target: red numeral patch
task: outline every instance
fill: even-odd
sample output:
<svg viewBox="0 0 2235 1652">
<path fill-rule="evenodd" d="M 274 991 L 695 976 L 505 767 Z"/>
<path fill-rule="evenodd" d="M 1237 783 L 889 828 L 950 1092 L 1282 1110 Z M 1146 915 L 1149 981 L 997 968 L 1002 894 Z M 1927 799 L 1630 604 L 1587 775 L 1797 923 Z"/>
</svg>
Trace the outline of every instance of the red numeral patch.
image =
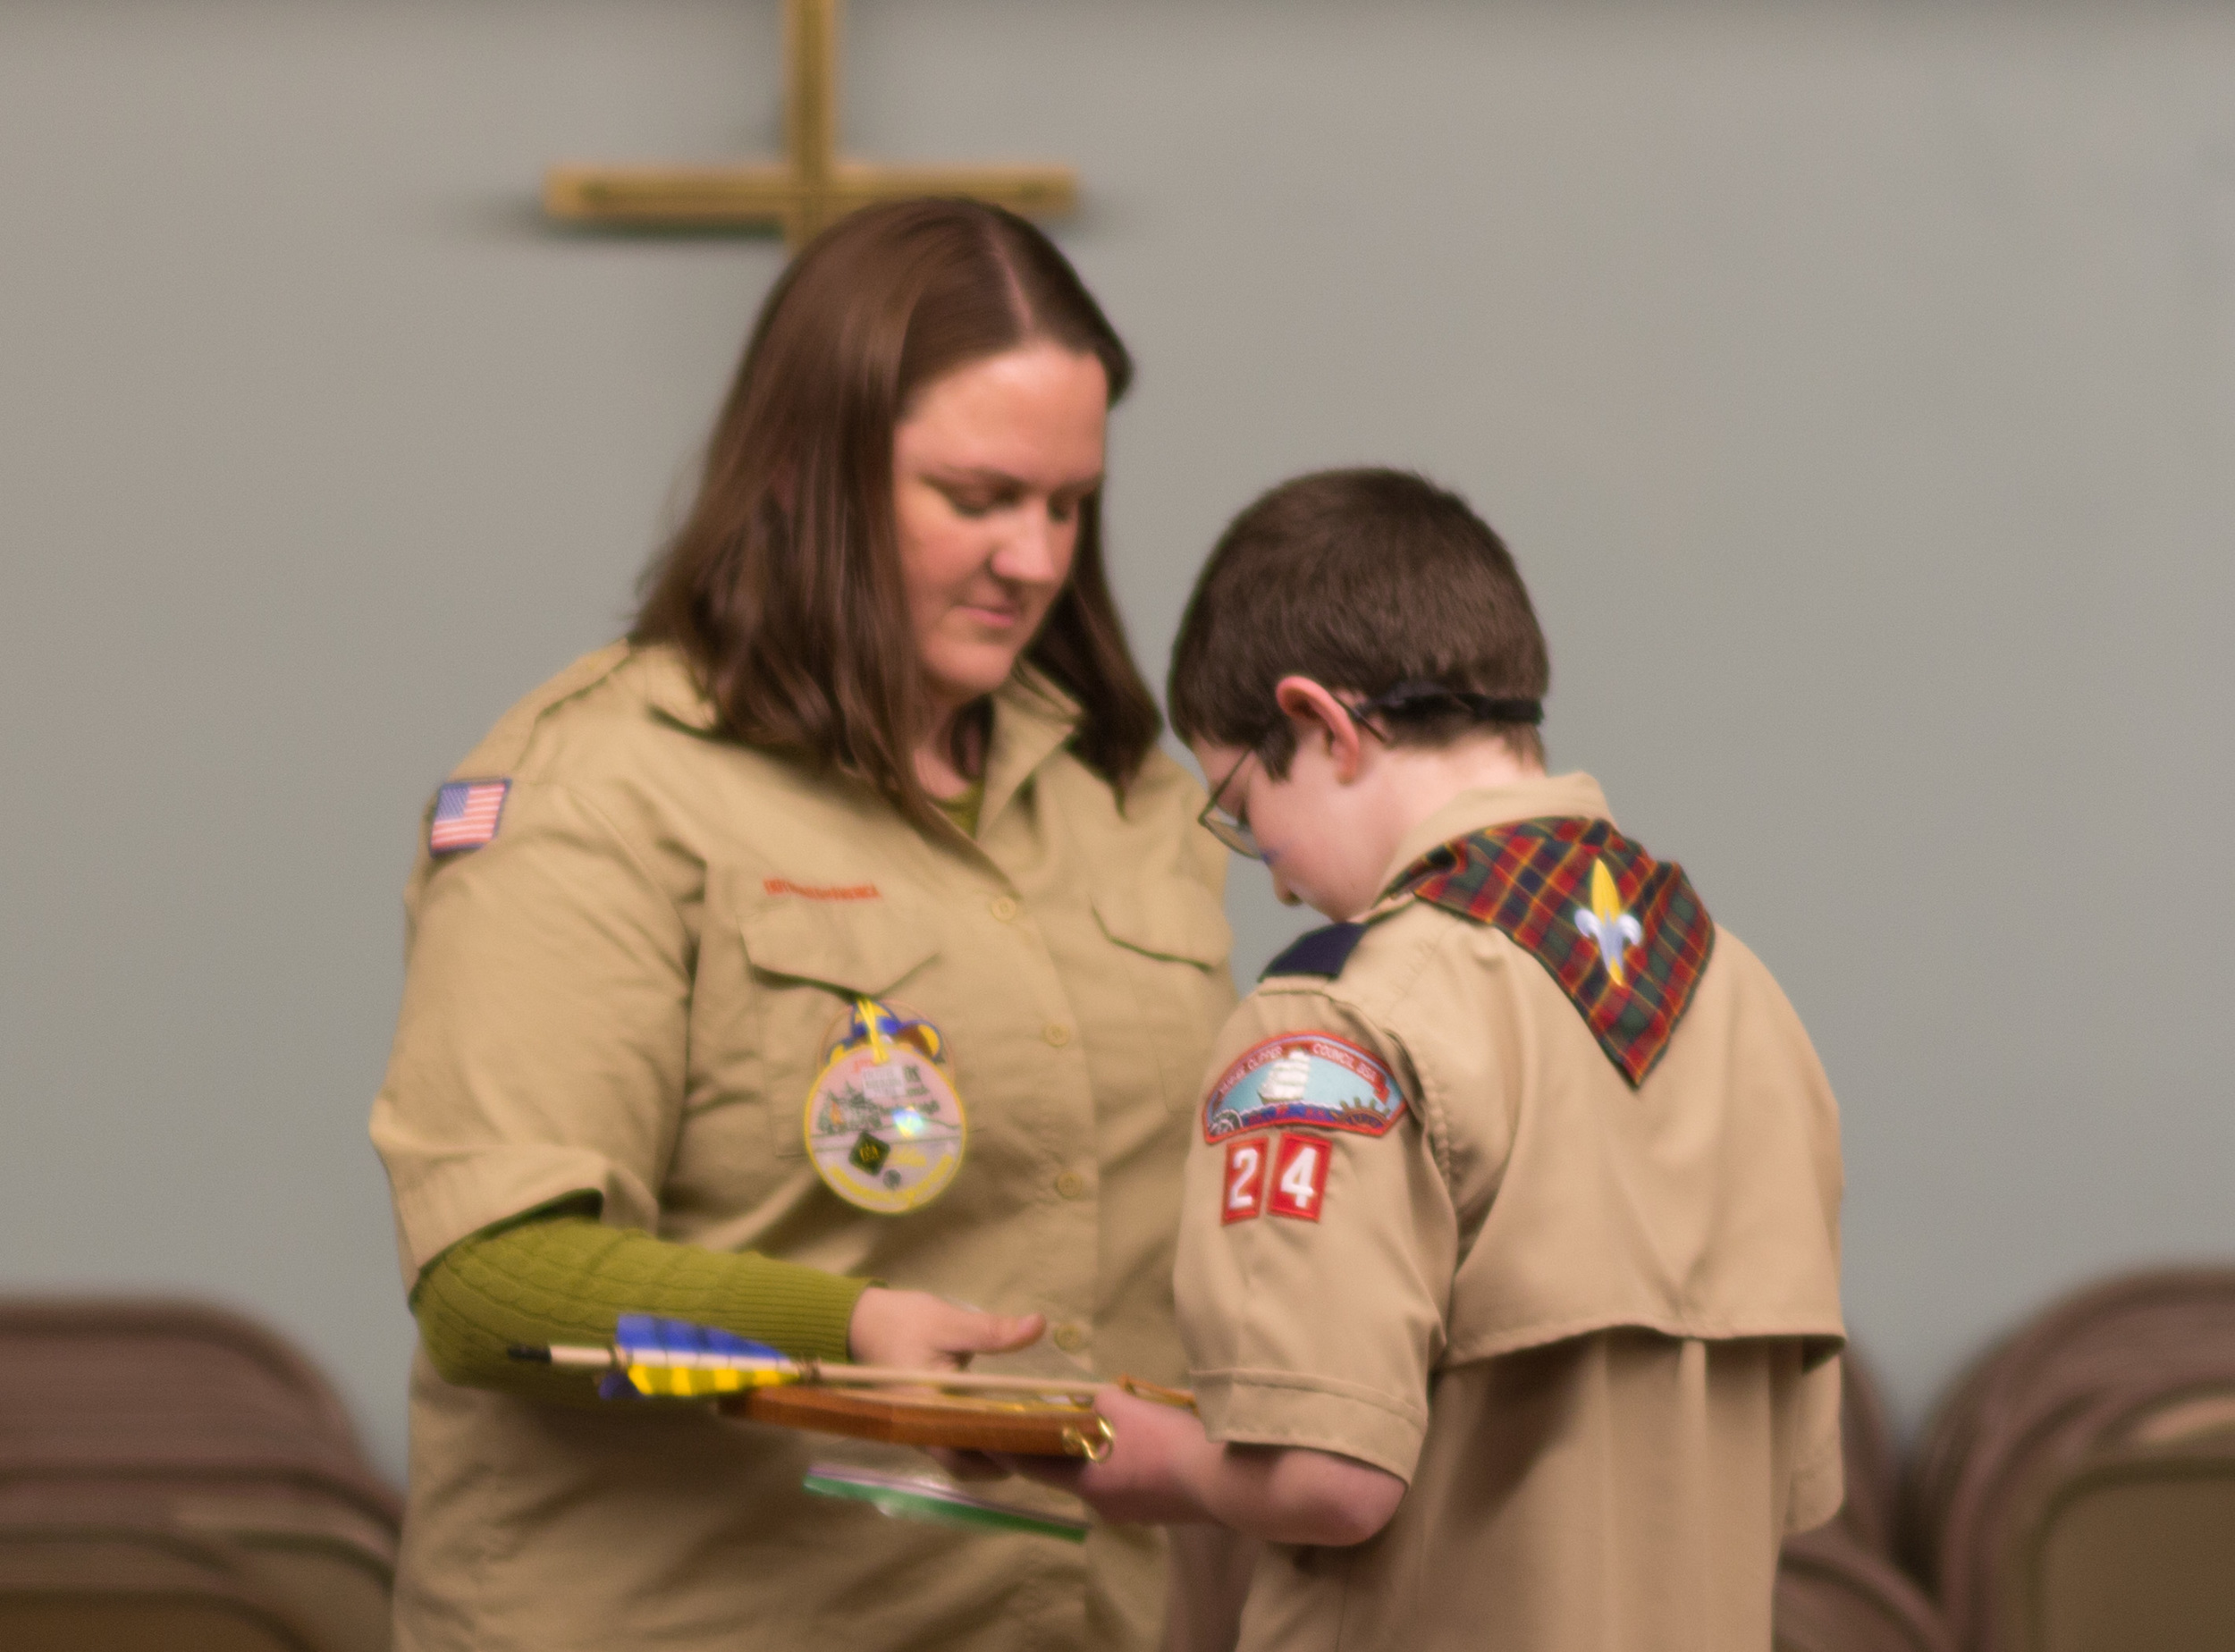
<svg viewBox="0 0 2235 1652">
<path fill-rule="evenodd" d="M 1323 1137 L 1297 1134 L 1284 1134 L 1279 1140 L 1269 1208 L 1275 1215 L 1317 1222 L 1320 1218 L 1332 1144 Z"/>
<path fill-rule="evenodd" d="M 1222 1198 L 1222 1221 L 1230 1223 L 1259 1216 L 1264 1208 L 1264 1190 L 1267 1171 L 1268 1137 L 1259 1136 L 1235 1141 L 1227 1146 Z"/>
</svg>

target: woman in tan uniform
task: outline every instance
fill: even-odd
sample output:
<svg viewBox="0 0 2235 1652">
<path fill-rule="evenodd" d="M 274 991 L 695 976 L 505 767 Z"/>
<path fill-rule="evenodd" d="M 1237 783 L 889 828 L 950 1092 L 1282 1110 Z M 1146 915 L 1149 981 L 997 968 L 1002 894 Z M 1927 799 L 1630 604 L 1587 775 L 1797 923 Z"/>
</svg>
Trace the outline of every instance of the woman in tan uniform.
<svg viewBox="0 0 2235 1652">
<path fill-rule="evenodd" d="M 679 1408 L 595 1402 L 585 1378 L 509 1361 L 510 1344 L 609 1339 L 620 1311 L 686 1316 L 814 1356 L 949 1365 L 1033 1343 L 1033 1367 L 1179 1378 L 1168 1279 L 1193 1087 L 1230 997 L 1219 847 L 1194 823 L 1201 791 L 1155 745 L 1160 719 L 1127 653 L 1104 575 L 1099 524 L 1105 415 L 1131 373 L 1125 349 L 1059 252 L 1022 220 L 974 204 L 916 202 L 862 212 L 805 249 L 768 299 L 712 439 L 696 505 L 654 569 L 632 637 L 580 661 L 510 711 L 436 795 L 407 895 L 409 957 L 400 1028 L 372 1126 L 395 1193 L 402 1265 L 420 1327 L 398 1648 L 1141 1647 L 1159 1631 L 1161 1548 L 1140 1529 L 1098 1528 L 1085 1546 L 898 1522 L 801 1492 L 802 1472 L 831 1442 Z M 893 1040 L 913 1049 L 907 1094 L 884 1095 Z"/>
</svg>

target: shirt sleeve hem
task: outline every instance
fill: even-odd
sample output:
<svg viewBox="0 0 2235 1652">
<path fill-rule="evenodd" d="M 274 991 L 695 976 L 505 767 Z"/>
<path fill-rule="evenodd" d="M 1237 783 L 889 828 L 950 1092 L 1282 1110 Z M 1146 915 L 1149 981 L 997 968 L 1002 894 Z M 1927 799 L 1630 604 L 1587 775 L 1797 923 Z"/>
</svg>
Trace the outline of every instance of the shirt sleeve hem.
<svg viewBox="0 0 2235 1652">
<path fill-rule="evenodd" d="M 1313 1449 L 1351 1457 L 1387 1471 L 1410 1483 L 1425 1436 L 1428 1413 L 1423 1404 L 1397 1399 L 1359 1385 L 1286 1372 L 1247 1370 L 1195 1373 L 1197 1403 L 1209 1437 L 1217 1442 Z"/>
<path fill-rule="evenodd" d="M 651 1230 L 656 1220 L 656 1201 L 635 1176 L 593 1150 L 522 1142 L 434 1163 L 393 1191 L 406 1289 L 414 1289 L 426 1268 L 451 1247 L 492 1226 L 574 1193 L 595 1194 L 600 1201 L 603 1226 Z"/>
</svg>

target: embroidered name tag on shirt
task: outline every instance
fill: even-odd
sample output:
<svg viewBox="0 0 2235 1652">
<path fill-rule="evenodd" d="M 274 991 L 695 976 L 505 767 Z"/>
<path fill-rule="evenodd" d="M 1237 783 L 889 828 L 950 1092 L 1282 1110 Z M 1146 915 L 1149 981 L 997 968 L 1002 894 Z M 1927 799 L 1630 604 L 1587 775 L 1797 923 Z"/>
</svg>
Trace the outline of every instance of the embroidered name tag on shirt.
<svg viewBox="0 0 2235 1652">
<path fill-rule="evenodd" d="M 510 783 L 508 779 L 451 782 L 439 788 L 428 830 L 428 849 L 435 855 L 476 848 L 491 842 L 497 833 Z"/>
<path fill-rule="evenodd" d="M 1371 1053 L 1345 1039 L 1326 1032 L 1286 1033 L 1254 1045 L 1230 1066 L 1206 1099 L 1203 1124 L 1204 1140 L 1211 1144 L 1265 1125 L 1302 1125 L 1378 1136 L 1387 1134 L 1404 1114 L 1405 1101 L 1388 1069 Z"/>
<path fill-rule="evenodd" d="M 763 880 L 764 893 L 772 896 L 790 895 L 813 900 L 831 901 L 852 901 L 881 898 L 880 889 L 873 883 L 846 886 L 814 886 L 800 884 L 786 879 L 771 877 Z"/>
</svg>

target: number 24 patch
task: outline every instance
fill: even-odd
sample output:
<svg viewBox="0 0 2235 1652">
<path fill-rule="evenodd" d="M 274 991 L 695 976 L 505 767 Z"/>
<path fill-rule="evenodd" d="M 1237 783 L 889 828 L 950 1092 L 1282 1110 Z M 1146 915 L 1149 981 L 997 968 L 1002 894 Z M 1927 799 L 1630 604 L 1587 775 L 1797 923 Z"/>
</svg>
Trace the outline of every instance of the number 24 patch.
<svg viewBox="0 0 2235 1652">
<path fill-rule="evenodd" d="M 1256 1217 L 1269 1208 L 1274 1215 L 1316 1222 L 1320 1219 L 1332 1145 L 1325 1137 L 1292 1132 L 1274 1137 L 1261 1135 L 1242 1138 L 1228 1143 L 1222 1187 L 1222 1221 L 1227 1224 Z"/>
</svg>

